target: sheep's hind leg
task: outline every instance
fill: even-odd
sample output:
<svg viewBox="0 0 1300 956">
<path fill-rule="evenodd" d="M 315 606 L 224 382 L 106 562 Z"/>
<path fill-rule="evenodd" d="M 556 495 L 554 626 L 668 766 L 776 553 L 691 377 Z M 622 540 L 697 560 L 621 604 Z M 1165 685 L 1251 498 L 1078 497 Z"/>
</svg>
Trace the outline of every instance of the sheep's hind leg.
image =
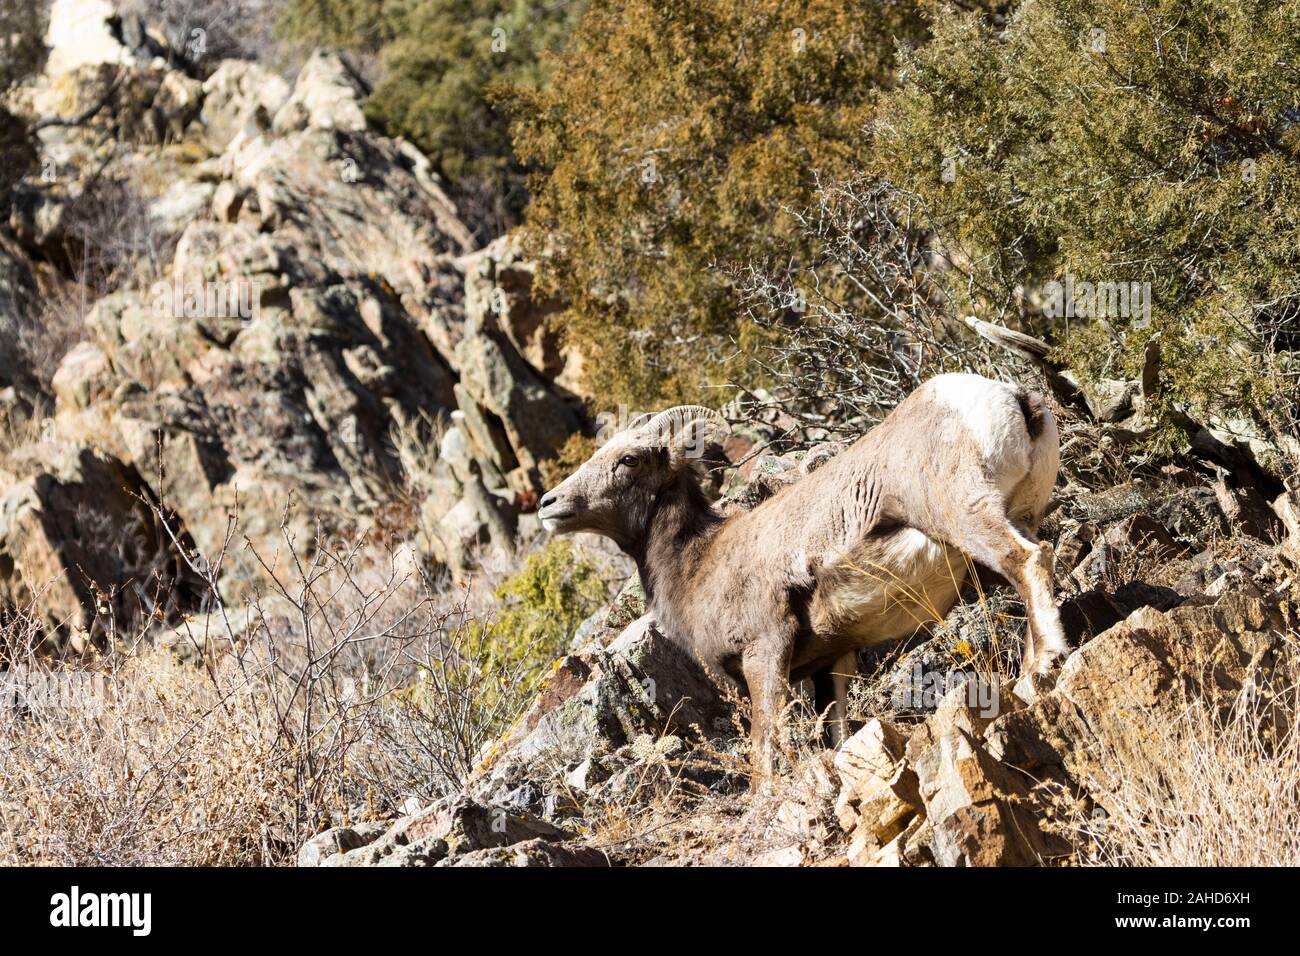
<svg viewBox="0 0 1300 956">
<path fill-rule="evenodd" d="M 970 557 L 999 573 L 1015 587 L 1026 607 L 1029 625 L 1021 669 L 1022 674 L 1045 675 L 1068 649 L 1054 595 L 1054 556 L 1050 543 L 1037 541 L 1023 529 L 1016 526 L 990 495 L 977 501 L 971 508 L 971 521 L 954 535 L 952 543 Z"/>
<path fill-rule="evenodd" d="M 1035 595 L 1032 605 L 1034 641 L 1026 647 L 1028 653 L 1022 660 L 1022 673 L 1044 674 L 1063 656 L 1070 652 L 1054 597 L 1054 553 L 1050 543 L 1033 541 L 1026 538 L 1027 543 L 1034 545 L 1026 563 L 1026 575 L 1030 589 Z"/>
<path fill-rule="evenodd" d="M 858 663 L 856 650 L 841 656 L 829 667 L 814 674 L 815 702 L 819 724 L 824 720 L 831 747 L 838 748 L 848 736 L 848 699 L 851 679 L 857 674 Z"/>
</svg>

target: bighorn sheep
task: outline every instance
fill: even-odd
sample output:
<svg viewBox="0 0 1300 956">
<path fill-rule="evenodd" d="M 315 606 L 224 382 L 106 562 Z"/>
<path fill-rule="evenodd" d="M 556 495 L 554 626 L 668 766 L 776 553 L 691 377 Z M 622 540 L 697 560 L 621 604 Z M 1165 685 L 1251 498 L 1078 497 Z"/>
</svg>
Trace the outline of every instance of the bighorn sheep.
<svg viewBox="0 0 1300 956">
<path fill-rule="evenodd" d="M 697 405 L 673 408 L 613 436 L 578 470 L 541 499 L 539 516 L 550 533 L 589 531 L 609 537 L 637 563 L 650 607 L 667 636 L 687 646 L 705 666 L 744 685 L 750 694 L 756 780 L 770 770 L 772 720 L 783 710 L 790 682 L 831 667 L 836 674 L 834 717 L 842 722 L 844 697 L 857 648 L 909 636 L 922 625 L 943 618 L 956 602 L 966 574 L 965 556 L 1005 577 L 1024 599 L 1029 623 L 1021 673 L 1044 673 L 1067 648 L 1053 594 L 1053 552 L 1034 536 L 1048 504 L 1060 465 L 1057 422 L 1039 394 L 975 375 L 946 373 L 927 381 L 846 451 L 752 509 L 724 515 L 709 504 L 691 453 L 721 416 Z"/>
</svg>

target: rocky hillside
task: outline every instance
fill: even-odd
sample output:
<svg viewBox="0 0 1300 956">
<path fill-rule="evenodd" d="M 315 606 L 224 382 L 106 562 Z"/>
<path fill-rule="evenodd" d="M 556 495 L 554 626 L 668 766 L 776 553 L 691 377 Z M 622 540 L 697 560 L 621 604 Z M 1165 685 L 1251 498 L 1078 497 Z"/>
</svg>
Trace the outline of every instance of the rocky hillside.
<svg viewBox="0 0 1300 956">
<path fill-rule="evenodd" d="M 1258 599 L 1233 594 L 1188 602 L 1166 612 L 1148 605 L 1095 637 L 1069 659 L 1055 687 L 1029 705 L 1008 694 L 994 694 L 994 707 L 958 682 L 926 717 L 872 717 L 840 749 L 805 755 L 775 792 L 751 802 L 739 761 L 736 715 L 646 621 L 639 621 L 605 648 L 594 648 L 559 662 L 550 684 L 506 740 L 493 750 L 468 795 L 452 796 L 393 820 L 336 826 L 309 841 L 299 853 L 300 866 L 556 866 L 642 864 L 925 866 L 1020 866 L 1071 863 L 1082 848 L 1079 830 L 1061 827 L 1062 818 L 1105 819 L 1121 782 L 1109 776 L 1097 756 L 1120 753 L 1134 774 L 1168 773 L 1171 757 L 1152 732 L 1176 720 L 1190 693 L 1227 706 L 1246 689 L 1293 683 L 1295 658 L 1282 651 L 1285 616 Z M 629 839 L 591 828 L 615 809 L 637 820 Z M 687 704 L 670 711 L 665 702 L 680 693 L 690 695 Z"/>
<path fill-rule="evenodd" d="M 726 695 L 655 626 L 635 580 L 582 627 L 529 708 L 503 737 L 485 749 L 466 791 L 393 818 L 335 825 L 301 847 L 299 864 L 332 866 L 819 865 L 888 866 L 1008 866 L 1077 864 L 1099 856 L 1104 862 L 1153 863 L 1120 855 L 1134 815 L 1172 804 L 1177 817 L 1258 813 L 1263 794 L 1248 788 L 1285 770 L 1295 753 L 1296 632 L 1300 622 L 1300 552 L 1245 495 L 1200 483 L 1184 469 L 1161 480 L 1132 481 L 1097 493 L 1067 486 L 1052 520 L 1063 592 L 1062 615 L 1074 651 L 1055 678 L 1012 693 L 1024 615 L 1005 587 L 971 588 L 943 625 L 907 645 L 864 656 L 864 677 L 855 691 L 856 734 L 837 749 L 825 748 L 814 714 L 789 721 L 784 774 L 771 790 L 751 796 L 745 759 L 744 704 Z M 833 446 L 803 457 L 758 456 L 737 473 L 729 507 L 751 507 L 835 453 Z M 1243 722 L 1270 743 L 1261 750 L 1236 751 Z M 1218 860 L 1208 843 L 1175 862 Z M 1188 765 L 1204 760 L 1215 780 L 1189 775 Z M 1214 806 L 1191 805 L 1206 787 Z"/>
<path fill-rule="evenodd" d="M 360 108 L 364 87 L 335 55 L 311 55 L 292 85 L 252 62 L 223 61 L 204 79 L 167 66 L 159 54 L 164 42 L 136 20 L 118 21 L 104 0 L 60 0 L 53 8 L 47 71 L 14 98 L 40 130 L 40 170 L 16 185 L 7 231 L 0 231 L 0 323 L 17 330 L 23 307 L 84 278 L 79 259 L 128 242 L 121 283 L 74 318 L 74 343 L 45 382 L 6 334 L 0 364 L 3 410 L 13 440 L 0 463 L 0 602 L 39 609 L 50 641 L 80 649 L 104 633 L 105 621 L 148 612 L 172 616 L 196 609 L 200 596 L 185 548 L 214 557 L 226 541 L 229 515 L 263 558 L 286 547 L 286 531 L 308 555 L 318 538 L 395 529 L 431 567 L 465 571 L 481 546 L 512 549 L 523 511 L 542 488 L 538 465 L 583 424 L 581 409 L 564 387 L 566 362 L 529 297 L 530 271 L 505 240 L 478 251 L 421 152 L 370 130 Z M 240 552 L 222 576 L 223 595 L 236 602 L 263 578 L 260 562 Z"/>
<path fill-rule="evenodd" d="M 1300 758 L 1295 696 L 1300 628 L 1300 518 L 1293 437 L 1262 435 L 1238 421 L 1178 421 L 1183 447 L 1150 452 L 1159 345 L 1141 379 L 1090 384 L 1048 360 L 1044 343 L 971 324 L 1054 400 L 1062 418 L 1064 471 L 1043 535 L 1055 545 L 1061 615 L 1074 650 L 1057 677 L 1013 692 L 1025 613 L 1003 582 L 981 575 L 945 622 L 903 645 L 863 654 L 852 698 L 853 737 L 832 749 L 806 699 L 788 716 L 780 779 L 751 795 L 744 702 L 721 690 L 658 628 L 626 563 L 584 541 L 601 596 L 554 663 L 528 642 L 471 658 L 497 632 L 458 601 L 493 562 L 513 570 L 541 539 L 533 509 L 572 435 L 591 435 L 600 396 L 580 395 L 581 353 L 562 346 L 548 319 L 559 306 L 532 297 L 534 269 L 509 236 L 478 249 L 428 158 L 408 142 L 379 135 L 362 113 L 367 84 L 336 54 L 314 51 L 291 81 L 253 61 L 185 65 L 153 26 L 100 0 L 55 0 L 44 72 L 10 93 L 5 107 L 35 130 L 36 166 L 14 186 L 0 248 L 0 622 L 29 645 L 0 644 L 0 666 L 65 660 L 131 679 L 152 763 L 95 764 L 115 734 L 61 737 L 57 759 L 38 720 L 0 766 L 0 782 L 27 781 L 28 792 L 0 793 L 0 849 L 18 859 L 108 862 L 157 860 L 116 833 L 129 821 L 141 846 L 166 825 L 205 836 L 182 862 L 284 862 L 328 866 L 554 866 L 722 864 L 925 866 L 1185 862 L 1137 839 L 1157 822 L 1178 846 L 1188 818 L 1217 833 L 1216 815 L 1236 814 L 1236 832 L 1270 833 L 1295 794 L 1265 800 L 1270 775 Z M 775 403 L 730 406 L 736 426 L 718 474 L 719 509 L 752 508 L 842 450 Z M 379 554 L 428 589 L 407 607 L 401 586 L 360 594 L 306 566 L 316 554 Z M 19 830 L 60 795 L 118 822 L 42 820 L 58 838 Z M 1265 855 L 1191 840 L 1215 862 L 1300 862 L 1300 847 L 1279 839 Z M 229 643 L 182 653 L 167 640 L 190 621 L 220 618 Z M 451 761 L 427 700 L 439 694 L 465 710 Z M 124 778 L 157 780 L 153 805 L 111 790 Z M 201 737 L 207 778 L 171 754 Z M 540 593 L 528 611 L 553 624 L 552 593 Z M 399 783 L 398 799 L 375 786 L 381 765 Z M 1164 819 L 1211 792 L 1214 805 Z M 28 771 L 58 764 L 66 778 Z"/>
</svg>

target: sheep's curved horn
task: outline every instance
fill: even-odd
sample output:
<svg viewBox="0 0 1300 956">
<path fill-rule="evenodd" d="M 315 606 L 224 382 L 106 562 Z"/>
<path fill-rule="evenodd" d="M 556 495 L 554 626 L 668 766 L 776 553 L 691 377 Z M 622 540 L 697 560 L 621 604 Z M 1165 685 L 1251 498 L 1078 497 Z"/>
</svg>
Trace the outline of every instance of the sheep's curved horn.
<svg viewBox="0 0 1300 956">
<path fill-rule="evenodd" d="M 729 429 L 730 425 L 720 413 L 707 407 L 696 405 L 683 405 L 668 409 L 660 413 L 641 426 L 639 430 L 647 434 L 670 438 L 680 435 L 689 423 L 698 419 L 704 419 L 725 429 Z"/>
<path fill-rule="evenodd" d="M 636 431 L 641 429 L 647 425 L 655 417 L 654 413 L 644 412 L 638 414 L 626 424 L 626 429 L 630 431 Z"/>
</svg>

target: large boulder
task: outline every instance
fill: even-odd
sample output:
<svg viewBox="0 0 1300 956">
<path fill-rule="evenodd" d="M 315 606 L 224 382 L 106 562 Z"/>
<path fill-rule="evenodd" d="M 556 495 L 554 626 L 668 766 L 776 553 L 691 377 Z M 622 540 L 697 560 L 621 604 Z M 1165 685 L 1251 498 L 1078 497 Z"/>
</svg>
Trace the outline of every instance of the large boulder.
<svg viewBox="0 0 1300 956">
<path fill-rule="evenodd" d="M 545 793 L 557 768 L 570 773 L 641 738 L 657 739 L 666 735 L 680 735 L 696 739 L 735 733 L 735 718 L 725 690 L 700 665 L 694 656 L 663 635 L 649 614 L 631 623 L 610 646 L 559 659 L 533 702 L 507 734 L 485 753 L 483 766 L 473 785 L 474 792 L 501 798 L 531 782 L 539 793 Z"/>
<path fill-rule="evenodd" d="M 46 442 L 18 453 L 31 476 L 10 485 L 0 496 L 0 601 L 11 608 L 33 608 L 43 621 L 47 649 L 81 651 L 116 624 L 125 626 L 146 616 L 165 619 L 195 606 L 200 595 L 199 584 L 161 526 L 159 515 L 139 474 L 118 460 L 91 447 Z"/>
<path fill-rule="evenodd" d="M 1103 778 L 1089 772 L 1099 749 L 1126 755 L 1157 772 L 1160 755 L 1147 728 L 1172 726 L 1192 697 L 1216 706 L 1229 706 L 1247 685 L 1265 687 L 1285 658 L 1279 651 L 1287 623 L 1278 608 L 1241 594 L 1227 593 L 1213 603 L 1192 603 L 1164 612 L 1146 606 L 1092 640 L 1066 659 L 1054 689 L 1027 708 L 1002 715 L 987 730 L 989 752 L 998 760 L 1038 779 L 1069 780 L 1087 790 L 1092 798 L 1104 803 Z"/>
<path fill-rule="evenodd" d="M 50 10 L 46 39 L 49 50 L 45 71 L 48 76 L 53 78 L 86 65 L 111 64 L 130 64 L 134 59 L 131 51 L 115 36 L 111 23 L 118 15 L 111 0 L 54 0 Z"/>
<path fill-rule="evenodd" d="M 337 55 L 319 49 L 311 55 L 300 71 L 292 93 L 276 113 L 273 120 L 273 128 L 280 135 L 310 128 L 356 132 L 367 130 L 367 122 L 361 106 L 364 90 L 360 81 Z"/>
<path fill-rule="evenodd" d="M 522 254 L 517 237 L 506 235 L 461 261 L 466 275 L 464 304 L 467 325 L 480 328 L 491 328 L 502 332 L 519 354 L 538 372 L 549 380 L 571 386 L 574 375 L 565 371 L 577 358 L 561 347 L 559 335 L 551 320 L 562 304 L 556 300 L 540 298 L 534 291 L 535 263 Z"/>
<path fill-rule="evenodd" d="M 245 129 L 266 129 L 290 96 L 290 88 L 285 81 L 256 63 L 239 60 L 225 60 L 203 83 L 203 101 L 199 122 L 203 139 L 217 153 L 223 152 L 236 135 Z"/>
</svg>

